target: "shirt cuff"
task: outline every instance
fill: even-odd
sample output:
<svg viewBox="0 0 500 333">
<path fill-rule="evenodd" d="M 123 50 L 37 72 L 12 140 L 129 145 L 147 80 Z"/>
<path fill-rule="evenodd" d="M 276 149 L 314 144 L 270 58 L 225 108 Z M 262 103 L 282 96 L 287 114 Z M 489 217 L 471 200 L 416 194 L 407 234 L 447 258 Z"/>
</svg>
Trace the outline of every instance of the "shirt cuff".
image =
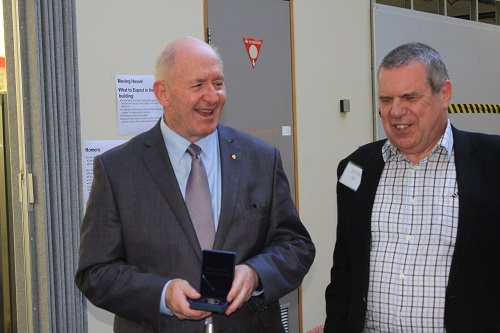
<svg viewBox="0 0 500 333">
<path fill-rule="evenodd" d="M 160 303 L 160 313 L 165 314 L 171 316 L 173 316 L 173 314 L 168 308 L 166 304 L 165 297 L 166 290 L 171 281 L 170 279 L 165 285 L 162 292 Z"/>
<path fill-rule="evenodd" d="M 259 296 L 263 294 L 264 292 L 263 288 L 262 290 L 255 290 L 252 294 L 253 297 Z"/>
</svg>

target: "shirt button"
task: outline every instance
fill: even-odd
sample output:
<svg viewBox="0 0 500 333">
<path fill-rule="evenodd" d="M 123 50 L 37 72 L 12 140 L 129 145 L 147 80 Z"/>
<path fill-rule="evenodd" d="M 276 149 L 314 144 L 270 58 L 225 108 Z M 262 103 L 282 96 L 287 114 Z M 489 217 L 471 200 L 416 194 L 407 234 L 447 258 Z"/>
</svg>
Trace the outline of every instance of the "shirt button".
<svg viewBox="0 0 500 333">
<path fill-rule="evenodd" d="M 406 274 L 402 273 L 398 276 L 402 279 L 406 276 L 404 275 Z"/>
<path fill-rule="evenodd" d="M 408 236 L 407 234 L 406 239 L 408 242 L 410 241 L 412 237 L 409 235 Z"/>
<path fill-rule="evenodd" d="M 413 198 L 412 198 L 409 200 L 410 204 L 415 204 L 416 200 Z"/>
</svg>

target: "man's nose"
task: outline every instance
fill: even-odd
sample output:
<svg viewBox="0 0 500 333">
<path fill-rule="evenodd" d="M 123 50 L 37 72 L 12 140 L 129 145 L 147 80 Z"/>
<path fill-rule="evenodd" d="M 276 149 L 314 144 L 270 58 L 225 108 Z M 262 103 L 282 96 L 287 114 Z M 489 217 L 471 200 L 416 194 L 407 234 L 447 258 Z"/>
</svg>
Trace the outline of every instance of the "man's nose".
<svg viewBox="0 0 500 333">
<path fill-rule="evenodd" d="M 217 103 L 219 99 L 218 92 L 213 85 L 207 85 L 206 91 L 205 92 L 203 96 L 203 100 L 211 104 L 213 104 Z"/>
<path fill-rule="evenodd" d="M 393 99 L 390 111 L 391 116 L 392 116 L 397 118 L 402 116 L 407 113 L 407 109 L 403 99 L 401 98 L 397 98 L 397 97 Z"/>
</svg>

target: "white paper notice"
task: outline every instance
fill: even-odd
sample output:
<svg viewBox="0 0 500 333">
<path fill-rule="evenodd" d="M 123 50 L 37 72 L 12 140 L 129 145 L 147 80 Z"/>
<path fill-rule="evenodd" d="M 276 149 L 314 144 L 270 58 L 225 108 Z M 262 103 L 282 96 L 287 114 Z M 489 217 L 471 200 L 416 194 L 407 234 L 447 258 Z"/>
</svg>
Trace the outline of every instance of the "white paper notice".
<svg viewBox="0 0 500 333">
<path fill-rule="evenodd" d="M 162 107 L 155 98 L 153 90 L 154 76 L 150 75 L 146 76 L 130 75 L 116 75 L 116 85 L 118 116 L 118 135 L 135 135 L 151 129 L 162 115 L 163 111 Z"/>
<path fill-rule="evenodd" d="M 339 182 L 345 185 L 355 191 L 357 191 L 358 188 L 361 182 L 362 174 L 362 168 L 359 166 L 350 161 L 349 160 L 348 164 L 344 170 L 344 171 L 339 180 Z"/>
<path fill-rule="evenodd" d="M 90 140 L 88 141 L 84 141 L 82 145 L 82 153 L 83 173 L 84 195 L 84 205 L 86 205 L 90 191 L 93 179 L 93 163 L 94 157 L 101 154 L 106 151 L 119 145 L 126 142 L 128 140 L 101 140 L 103 141 L 96 140 L 92 141 Z"/>
</svg>

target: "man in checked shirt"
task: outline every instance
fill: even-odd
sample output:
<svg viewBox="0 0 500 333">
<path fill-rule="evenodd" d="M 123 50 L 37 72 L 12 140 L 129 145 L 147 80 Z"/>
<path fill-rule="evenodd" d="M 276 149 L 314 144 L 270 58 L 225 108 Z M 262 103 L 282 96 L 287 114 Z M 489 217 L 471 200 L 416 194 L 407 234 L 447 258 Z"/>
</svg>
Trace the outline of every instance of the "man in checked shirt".
<svg viewBox="0 0 500 333">
<path fill-rule="evenodd" d="M 452 87 L 444 60 L 435 49 L 420 43 L 408 43 L 395 48 L 383 60 L 378 71 L 379 113 L 388 139 L 365 145 L 339 163 L 337 173 L 338 227 L 331 274 L 331 281 L 326 290 L 326 312 L 325 332 L 449 332 L 500 332 L 500 136 L 464 132 L 453 127 L 448 120 L 447 111 L 452 94 Z"/>
</svg>

